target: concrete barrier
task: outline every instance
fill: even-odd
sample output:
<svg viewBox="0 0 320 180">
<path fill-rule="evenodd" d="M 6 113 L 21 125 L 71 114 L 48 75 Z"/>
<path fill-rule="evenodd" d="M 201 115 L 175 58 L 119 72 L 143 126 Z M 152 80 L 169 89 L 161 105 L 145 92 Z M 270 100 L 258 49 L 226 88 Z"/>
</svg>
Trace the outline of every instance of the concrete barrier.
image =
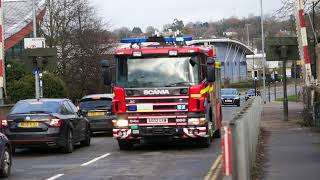
<svg viewBox="0 0 320 180">
<path fill-rule="evenodd" d="M 222 149 L 224 173 L 224 180 L 251 180 L 251 170 L 254 164 L 256 157 L 256 149 L 260 130 L 261 114 L 262 110 L 261 99 L 260 97 L 256 97 L 256 98 L 248 100 L 242 109 L 237 113 L 233 119 L 225 121 L 221 124 L 223 125 L 222 132 Z"/>
</svg>

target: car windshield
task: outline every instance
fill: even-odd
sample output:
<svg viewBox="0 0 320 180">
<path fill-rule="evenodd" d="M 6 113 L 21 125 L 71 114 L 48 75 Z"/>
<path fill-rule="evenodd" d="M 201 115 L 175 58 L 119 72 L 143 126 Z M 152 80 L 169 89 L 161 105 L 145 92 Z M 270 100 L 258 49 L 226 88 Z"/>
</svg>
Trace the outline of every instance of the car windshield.
<svg viewBox="0 0 320 180">
<path fill-rule="evenodd" d="M 80 106 L 79 106 L 81 110 L 90 110 L 101 109 L 105 109 L 109 110 L 111 109 L 112 101 L 111 99 L 85 99 L 80 102 Z"/>
<path fill-rule="evenodd" d="M 255 92 L 255 90 L 254 89 L 250 89 L 249 91 L 248 89 L 248 94 L 251 94 Z"/>
<path fill-rule="evenodd" d="M 198 63 L 191 63 L 197 61 L 196 57 L 192 57 L 192 62 L 190 57 L 172 57 L 156 58 L 152 58 L 138 58 L 132 59 L 122 58 L 117 61 L 118 65 L 117 76 L 117 85 L 124 87 L 142 87 L 149 86 L 147 87 L 180 86 L 178 85 L 188 86 L 196 84 L 199 80 L 198 71 Z"/>
<path fill-rule="evenodd" d="M 221 92 L 222 95 L 237 95 L 238 93 L 239 92 L 235 89 L 222 89 Z"/>
<path fill-rule="evenodd" d="M 20 114 L 37 113 L 58 113 L 59 111 L 60 103 L 57 101 L 20 101 L 13 107 L 10 113 L 11 114 Z"/>
</svg>

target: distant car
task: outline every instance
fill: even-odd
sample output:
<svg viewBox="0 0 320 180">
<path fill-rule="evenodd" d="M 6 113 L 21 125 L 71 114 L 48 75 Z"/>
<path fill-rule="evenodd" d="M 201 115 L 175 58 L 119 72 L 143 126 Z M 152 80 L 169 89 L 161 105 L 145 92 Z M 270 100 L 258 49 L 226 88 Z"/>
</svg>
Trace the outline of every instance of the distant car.
<svg viewBox="0 0 320 180">
<path fill-rule="evenodd" d="M 94 95 L 89 95 L 82 98 L 79 105 L 79 108 L 83 115 L 89 120 L 91 132 L 105 131 L 112 132 L 112 121 L 115 117 L 112 113 L 112 103 L 113 95 L 111 94 L 92 94 Z"/>
<path fill-rule="evenodd" d="M 90 126 L 88 120 L 80 115 L 75 105 L 68 99 L 32 99 L 28 100 L 22 100 L 15 104 L 9 113 L 6 120 L 1 120 L 1 131 L 7 136 L 11 143 L 14 151 L 14 148 L 18 148 L 39 147 L 43 146 L 50 147 L 61 147 L 64 153 L 69 153 L 73 152 L 75 143 L 79 143 L 84 146 L 89 146 L 91 141 L 90 132 Z"/>
<path fill-rule="evenodd" d="M 239 108 L 240 104 L 240 94 L 238 90 L 237 89 L 227 88 L 226 89 L 222 89 L 221 92 L 221 100 L 223 105 L 237 105 Z"/>
<path fill-rule="evenodd" d="M 11 173 L 12 159 L 12 150 L 11 145 L 9 141 L 5 135 L 1 133 L 0 134 L 0 159 L 0 178 L 5 178 L 9 177 Z M 2 124 L 1 125 L 2 127 Z"/>
<path fill-rule="evenodd" d="M 256 96 L 255 89 L 250 89 L 246 92 L 246 96 L 245 99 L 247 100 L 251 97 L 252 97 Z"/>
</svg>

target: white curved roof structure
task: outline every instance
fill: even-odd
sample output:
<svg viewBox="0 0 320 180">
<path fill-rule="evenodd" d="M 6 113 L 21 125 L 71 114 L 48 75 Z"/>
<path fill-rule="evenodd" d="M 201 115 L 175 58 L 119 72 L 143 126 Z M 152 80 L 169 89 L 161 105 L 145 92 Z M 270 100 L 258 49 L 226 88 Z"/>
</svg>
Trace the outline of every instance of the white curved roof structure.
<svg viewBox="0 0 320 180">
<path fill-rule="evenodd" d="M 245 55 L 253 55 L 254 53 L 253 49 L 250 48 L 250 47 L 239 41 L 227 38 L 218 38 L 216 39 L 207 39 L 195 40 L 188 42 L 189 45 L 206 44 L 207 42 L 207 45 L 211 44 L 211 45 L 215 43 L 222 43 L 233 44 L 238 47 L 245 52 Z"/>
</svg>

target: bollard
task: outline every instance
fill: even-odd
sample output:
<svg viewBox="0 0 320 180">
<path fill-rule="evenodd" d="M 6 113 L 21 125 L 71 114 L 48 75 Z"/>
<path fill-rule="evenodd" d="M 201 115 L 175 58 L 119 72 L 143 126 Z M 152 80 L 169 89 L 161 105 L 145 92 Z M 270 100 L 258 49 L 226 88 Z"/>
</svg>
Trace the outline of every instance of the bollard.
<svg viewBox="0 0 320 180">
<path fill-rule="evenodd" d="M 232 164 L 231 147 L 231 132 L 230 127 L 226 126 L 224 126 L 223 129 L 223 135 L 221 141 L 222 151 L 223 169 L 224 178 L 225 180 L 232 179 Z"/>
</svg>

